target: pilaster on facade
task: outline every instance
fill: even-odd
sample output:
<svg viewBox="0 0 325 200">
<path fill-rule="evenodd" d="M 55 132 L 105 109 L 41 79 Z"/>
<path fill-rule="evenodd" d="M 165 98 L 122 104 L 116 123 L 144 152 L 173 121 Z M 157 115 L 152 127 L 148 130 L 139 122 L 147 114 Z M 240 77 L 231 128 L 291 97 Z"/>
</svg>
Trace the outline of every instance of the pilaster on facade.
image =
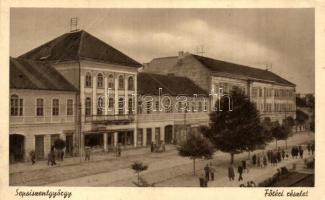
<svg viewBox="0 0 325 200">
<path fill-rule="evenodd" d="M 114 95 L 114 114 L 117 115 L 118 113 L 118 105 L 119 107 L 118 103 L 119 105 L 118 96 L 118 76 L 119 75 L 115 74 L 114 79 L 114 86 L 115 90 Z"/>
<path fill-rule="evenodd" d="M 92 114 L 95 115 L 96 115 L 97 111 L 97 97 L 96 90 L 97 82 L 97 78 L 94 72 L 92 76 L 93 77 L 92 90 Z"/>
<path fill-rule="evenodd" d="M 107 115 L 108 113 L 108 103 L 109 105 L 108 98 L 108 80 L 106 76 L 104 78 L 104 115 Z"/>
</svg>

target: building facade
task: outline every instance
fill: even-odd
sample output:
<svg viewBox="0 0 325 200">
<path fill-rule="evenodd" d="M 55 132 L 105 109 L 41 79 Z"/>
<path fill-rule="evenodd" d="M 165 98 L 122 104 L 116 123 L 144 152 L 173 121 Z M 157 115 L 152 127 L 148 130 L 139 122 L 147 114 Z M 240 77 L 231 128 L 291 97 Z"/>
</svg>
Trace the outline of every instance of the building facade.
<svg viewBox="0 0 325 200">
<path fill-rule="evenodd" d="M 286 117 L 295 115 L 295 85 L 269 71 L 234 64 L 186 53 L 180 53 L 179 56 L 154 59 L 144 66 L 118 50 L 85 31 L 81 30 L 64 34 L 18 57 L 10 59 L 10 158 L 12 162 L 25 159 L 31 150 L 35 150 L 38 159 L 44 159 L 54 141 L 58 138 L 65 140 L 67 145 L 65 151 L 67 155 L 83 155 L 86 146 L 91 147 L 93 151 L 115 151 L 117 146 L 125 149 L 132 148 L 148 147 L 152 144 L 178 144 L 186 139 L 189 132 L 198 132 L 198 127 L 209 124 L 209 114 L 215 106 L 219 96 L 209 94 L 216 94 L 221 90 L 223 94 L 227 94 L 235 87 L 240 87 L 256 106 L 262 118 L 270 117 L 272 121 L 282 122 Z"/>
<path fill-rule="evenodd" d="M 76 100 L 77 90 L 67 81 L 53 68 L 48 63 L 22 60 L 11 58 L 10 61 L 10 122 L 9 130 L 10 150 L 10 163 L 25 160 L 31 150 L 34 150 L 37 159 L 43 159 L 47 157 L 47 153 L 50 149 L 56 139 L 60 138 L 66 141 L 66 156 L 73 156 L 74 152 L 76 127 Z"/>
<path fill-rule="evenodd" d="M 144 72 L 164 74 L 172 73 L 173 74 L 190 78 L 193 82 L 202 88 L 208 93 L 211 94 L 211 109 L 214 109 L 219 96 L 227 94 L 235 87 L 242 89 L 245 93 L 256 106 L 257 109 L 260 113 L 261 119 L 268 117 L 273 121 L 279 121 L 281 124 L 285 118 L 290 116 L 295 118 L 296 107 L 295 98 L 295 85 L 268 70 L 264 70 L 241 65 L 226 62 L 188 53 L 179 52 L 179 56 L 157 58 L 153 59 L 150 63 L 144 64 Z"/>
</svg>

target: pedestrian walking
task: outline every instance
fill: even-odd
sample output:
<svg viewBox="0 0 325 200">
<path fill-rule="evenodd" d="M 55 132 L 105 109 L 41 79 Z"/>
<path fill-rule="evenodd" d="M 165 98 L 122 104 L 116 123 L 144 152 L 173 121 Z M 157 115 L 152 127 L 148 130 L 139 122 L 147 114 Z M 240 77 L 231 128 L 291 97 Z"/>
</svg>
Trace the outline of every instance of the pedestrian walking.
<svg viewBox="0 0 325 200">
<path fill-rule="evenodd" d="M 205 187 L 205 178 L 203 173 L 201 173 L 199 177 L 199 181 L 200 187 Z"/>
<path fill-rule="evenodd" d="M 208 164 L 206 164 L 206 166 L 204 168 L 205 173 L 205 177 L 207 180 L 208 182 L 209 180 L 210 168 Z"/>
<path fill-rule="evenodd" d="M 214 181 L 215 177 L 215 174 L 216 170 L 213 164 L 212 163 L 211 161 L 210 165 L 209 169 L 210 167 L 210 176 L 212 181 Z"/>
<path fill-rule="evenodd" d="M 56 165 L 55 159 L 55 155 L 54 146 L 52 146 L 50 151 L 48 155 L 48 166 L 50 163 L 51 166 Z"/>
<path fill-rule="evenodd" d="M 121 148 L 121 144 L 119 143 L 117 147 L 117 153 L 118 157 L 121 157 L 121 153 L 122 149 Z"/>
<path fill-rule="evenodd" d="M 277 160 L 276 153 L 274 152 L 272 152 L 271 158 L 271 162 L 272 166 L 276 166 L 277 164 Z"/>
<path fill-rule="evenodd" d="M 165 152 L 166 151 L 165 142 L 163 140 L 162 145 L 162 151 Z"/>
<path fill-rule="evenodd" d="M 152 140 L 151 145 L 151 149 L 150 147 L 152 153 L 153 151 L 154 153 L 154 144 Z"/>
<path fill-rule="evenodd" d="M 311 144 L 309 142 L 307 145 L 308 155 L 310 155 L 311 149 Z"/>
<path fill-rule="evenodd" d="M 36 157 L 35 152 L 36 151 L 32 150 L 30 152 L 30 157 L 32 164 L 32 165 L 36 163 Z"/>
<path fill-rule="evenodd" d="M 252 162 L 254 167 L 256 165 L 257 157 L 255 153 L 252 157 Z"/>
<path fill-rule="evenodd" d="M 235 174 L 233 165 L 229 165 L 228 169 L 228 173 L 229 181 L 233 181 L 235 177 Z"/>
<path fill-rule="evenodd" d="M 243 170 L 244 171 L 246 171 L 247 167 L 246 165 L 246 161 L 244 160 L 242 160 L 241 163 Z"/>
<path fill-rule="evenodd" d="M 264 154 L 263 159 L 263 166 L 266 167 L 267 165 L 267 158 Z"/>
<path fill-rule="evenodd" d="M 278 163 L 281 162 L 281 151 L 279 149 L 277 152 L 277 161 Z"/>
<path fill-rule="evenodd" d="M 91 149 L 91 148 L 87 146 L 86 148 L 85 146 L 85 161 L 90 161 Z"/>
<path fill-rule="evenodd" d="M 285 154 L 286 154 L 284 149 L 283 148 L 281 152 L 282 156 L 282 160 L 286 159 L 285 158 Z"/>
<path fill-rule="evenodd" d="M 295 148 L 294 145 L 291 149 L 291 155 L 293 159 L 295 155 Z"/>
<path fill-rule="evenodd" d="M 302 160 L 303 158 L 303 153 L 304 151 L 302 147 L 300 145 L 299 147 L 299 155 Z"/>
<path fill-rule="evenodd" d="M 271 162 L 271 157 L 272 151 L 270 150 L 267 151 L 267 156 L 268 162 Z"/>
<path fill-rule="evenodd" d="M 241 165 L 239 165 L 238 168 L 239 177 L 238 180 L 239 181 L 243 180 L 242 173 L 243 173 L 243 169 Z"/>
</svg>

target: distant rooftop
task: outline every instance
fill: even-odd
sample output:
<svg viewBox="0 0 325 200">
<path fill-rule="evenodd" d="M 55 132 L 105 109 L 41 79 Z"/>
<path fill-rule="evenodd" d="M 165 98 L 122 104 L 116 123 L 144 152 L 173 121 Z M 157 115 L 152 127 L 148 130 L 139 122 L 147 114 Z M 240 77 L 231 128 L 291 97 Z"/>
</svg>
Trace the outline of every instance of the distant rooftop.
<svg viewBox="0 0 325 200">
<path fill-rule="evenodd" d="M 174 56 L 155 58 L 149 63 L 145 67 L 144 71 L 157 73 L 162 74 L 172 73 L 173 70 L 176 70 L 176 67 L 179 68 L 182 66 L 183 62 L 179 62 L 183 59 L 187 59 L 191 57 L 195 59 L 210 71 L 212 75 L 229 77 L 238 78 L 249 80 L 256 80 L 263 81 L 285 85 L 294 87 L 295 85 L 287 80 L 272 72 L 268 70 L 260 69 L 238 64 L 233 63 L 219 60 L 207 57 L 197 55 L 188 53 L 182 53 L 181 56 Z"/>
<path fill-rule="evenodd" d="M 144 73 L 142 72 L 138 74 L 137 82 L 138 86 L 138 94 L 145 95 L 159 95 L 159 88 L 162 88 L 162 92 L 161 95 L 164 94 L 168 94 L 173 96 L 182 95 L 193 96 L 194 94 L 201 95 L 207 95 L 207 93 L 193 82 L 189 79 L 185 77 L 180 77 L 172 75 L 163 75 L 148 73 Z"/>
</svg>

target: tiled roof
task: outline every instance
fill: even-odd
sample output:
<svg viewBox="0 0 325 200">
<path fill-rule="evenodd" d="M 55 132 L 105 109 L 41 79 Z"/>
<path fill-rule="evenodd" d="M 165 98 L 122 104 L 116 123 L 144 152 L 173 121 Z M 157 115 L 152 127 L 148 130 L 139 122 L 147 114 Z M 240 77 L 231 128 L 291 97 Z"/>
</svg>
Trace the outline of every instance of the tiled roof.
<svg viewBox="0 0 325 200">
<path fill-rule="evenodd" d="M 139 68 L 139 67 L 143 66 L 141 64 L 129 57 L 113 47 L 100 40 L 94 36 L 83 30 L 79 31 L 66 33 L 36 48 L 18 57 L 21 58 L 35 60 L 45 60 L 58 62 L 63 61 L 68 61 L 82 59 L 108 63 L 112 64 L 116 64 Z"/>
<path fill-rule="evenodd" d="M 34 61 L 22 59 L 10 58 L 10 89 L 27 89 L 44 90 L 67 91 L 77 91 L 77 89 L 71 84 L 53 67 L 49 63 L 45 61 Z"/>
<path fill-rule="evenodd" d="M 192 54 L 192 56 L 196 58 L 199 62 L 213 72 L 222 73 L 232 74 L 235 75 L 250 78 L 257 80 L 263 80 L 291 86 L 295 86 L 296 85 L 279 76 L 270 71 L 241 65 L 227 62 L 213 59 Z"/>
<path fill-rule="evenodd" d="M 147 73 L 139 73 L 138 76 L 137 80 L 138 88 L 138 94 L 145 95 L 159 95 L 159 88 L 162 88 L 161 94 L 168 94 L 173 96 L 182 95 L 193 96 L 194 94 L 201 95 L 207 95 L 207 93 L 193 82 L 189 79 L 185 77 L 180 77 L 172 75 L 163 75 Z"/>
</svg>

